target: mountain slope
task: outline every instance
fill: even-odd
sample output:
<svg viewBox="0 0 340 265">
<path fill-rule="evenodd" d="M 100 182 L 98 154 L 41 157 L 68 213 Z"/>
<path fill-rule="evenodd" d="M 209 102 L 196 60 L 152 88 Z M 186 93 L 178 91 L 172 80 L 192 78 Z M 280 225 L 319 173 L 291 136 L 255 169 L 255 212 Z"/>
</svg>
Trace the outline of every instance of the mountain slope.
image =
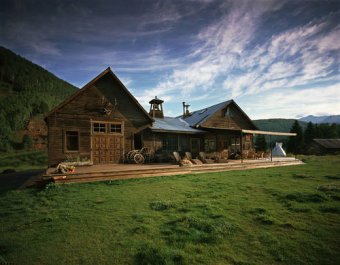
<svg viewBox="0 0 340 265">
<path fill-rule="evenodd" d="M 5 48 L 0 46 L 0 137 L 0 150 L 4 148 L 17 132 L 25 127 L 30 118 L 46 112 L 58 104 L 75 91 L 77 88 L 70 84 L 60 79 L 46 70 Z"/>
<path fill-rule="evenodd" d="M 299 119 L 299 121 L 310 122 L 315 123 L 313 124 L 329 123 L 329 124 L 333 123 L 340 124 L 340 115 L 336 115 L 322 116 L 318 116 L 308 115 L 310 116 L 303 117 Z"/>
</svg>

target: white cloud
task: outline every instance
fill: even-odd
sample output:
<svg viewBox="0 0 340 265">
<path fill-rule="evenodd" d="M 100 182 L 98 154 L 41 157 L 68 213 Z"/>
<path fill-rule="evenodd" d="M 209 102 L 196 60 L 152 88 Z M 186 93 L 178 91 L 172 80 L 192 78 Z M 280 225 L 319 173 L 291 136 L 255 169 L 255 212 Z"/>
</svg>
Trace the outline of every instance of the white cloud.
<svg viewBox="0 0 340 265">
<path fill-rule="evenodd" d="M 317 40 L 315 44 L 318 48 L 320 52 L 326 52 L 330 50 L 339 50 L 340 48 L 340 26 L 337 26 L 335 29 L 321 38 Z"/>
<path fill-rule="evenodd" d="M 339 114 L 338 110 L 340 109 L 340 86 L 337 84 L 334 85 L 324 86 L 318 86 L 310 88 L 298 89 L 291 88 L 283 90 L 277 90 L 261 95 L 257 95 L 250 100 L 247 100 L 246 104 L 249 109 L 249 114 L 251 118 L 255 119 L 276 117 L 285 118 L 289 118 L 300 117 L 308 115 L 317 115 L 320 113 L 331 115 Z M 243 102 L 244 98 L 240 100 Z"/>
</svg>

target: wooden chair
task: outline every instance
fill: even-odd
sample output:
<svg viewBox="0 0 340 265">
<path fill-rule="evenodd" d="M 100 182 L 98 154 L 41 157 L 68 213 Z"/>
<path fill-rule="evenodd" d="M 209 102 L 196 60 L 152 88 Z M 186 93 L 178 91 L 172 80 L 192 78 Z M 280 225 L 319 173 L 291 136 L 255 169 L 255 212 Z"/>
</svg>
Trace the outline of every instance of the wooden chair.
<svg viewBox="0 0 340 265">
<path fill-rule="evenodd" d="M 264 152 L 260 152 L 256 153 L 256 158 L 259 159 L 264 159 Z"/>
<path fill-rule="evenodd" d="M 214 163 L 214 160 L 207 157 L 205 152 L 199 152 L 199 158 L 203 163 L 210 164 Z"/>
<path fill-rule="evenodd" d="M 256 154 L 254 150 L 249 150 L 248 155 L 248 159 L 255 159 L 255 156 Z"/>
<path fill-rule="evenodd" d="M 199 165 L 199 164 L 203 164 L 201 160 L 197 159 L 193 159 L 192 156 L 191 152 L 185 152 L 185 157 L 189 160 L 194 164 Z"/>
<path fill-rule="evenodd" d="M 220 153 L 218 161 L 220 163 L 228 163 L 229 151 L 228 149 L 223 149 Z"/>
<path fill-rule="evenodd" d="M 181 162 L 181 158 L 178 152 L 174 151 L 176 152 L 173 152 L 173 155 L 177 163 L 180 163 Z"/>
<path fill-rule="evenodd" d="M 243 150 L 242 153 L 242 158 L 244 159 L 248 159 L 249 154 L 249 150 Z"/>
</svg>

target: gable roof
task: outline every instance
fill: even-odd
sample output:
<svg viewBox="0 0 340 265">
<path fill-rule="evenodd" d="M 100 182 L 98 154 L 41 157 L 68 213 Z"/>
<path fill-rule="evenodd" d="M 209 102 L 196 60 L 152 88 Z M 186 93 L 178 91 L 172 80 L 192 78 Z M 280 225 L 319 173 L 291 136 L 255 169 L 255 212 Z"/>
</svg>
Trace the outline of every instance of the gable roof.
<svg viewBox="0 0 340 265">
<path fill-rule="evenodd" d="M 54 108 L 49 112 L 45 115 L 45 119 L 55 112 L 59 110 L 64 106 L 70 102 L 75 98 L 85 91 L 87 89 L 92 86 L 99 80 L 108 74 L 109 75 L 113 77 L 113 79 L 117 81 L 120 87 L 132 100 L 136 106 L 145 116 L 150 122 L 153 122 L 153 120 L 137 100 L 129 91 L 113 72 L 111 70 L 109 66 L 107 69 L 102 72 L 88 83 L 80 89 L 77 91 L 64 101 Z M 107 97 L 108 101 L 112 101 L 112 97 Z M 110 103 L 115 104 L 115 101 Z"/>
<path fill-rule="evenodd" d="M 182 117 L 190 126 L 195 127 L 201 124 L 216 112 L 221 109 L 229 105 L 231 101 L 232 100 L 230 100 L 205 108 L 192 112 L 190 116 Z"/>
<path fill-rule="evenodd" d="M 315 142 L 321 146 L 327 149 L 340 149 L 340 139 L 313 139 L 314 143 Z"/>
<path fill-rule="evenodd" d="M 192 112 L 190 116 L 185 117 L 181 116 L 190 126 L 195 127 L 199 127 L 200 125 L 211 117 L 218 111 L 232 104 L 236 106 L 239 111 L 246 117 L 255 129 L 259 129 L 257 127 L 252 121 L 246 113 L 237 105 L 235 101 L 231 99 L 227 101 L 219 103 L 209 107 L 205 108 Z"/>
</svg>

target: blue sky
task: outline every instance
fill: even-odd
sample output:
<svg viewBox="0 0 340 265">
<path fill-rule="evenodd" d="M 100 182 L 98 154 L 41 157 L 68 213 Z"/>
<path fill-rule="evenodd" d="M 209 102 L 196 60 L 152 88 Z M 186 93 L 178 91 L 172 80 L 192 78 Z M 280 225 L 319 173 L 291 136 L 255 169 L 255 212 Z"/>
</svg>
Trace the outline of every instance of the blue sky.
<svg viewBox="0 0 340 265">
<path fill-rule="evenodd" d="M 147 110 L 149 100 L 156 96 L 164 100 L 165 115 L 170 116 L 181 114 L 181 101 L 187 101 L 194 110 L 233 98 L 252 119 L 267 118 L 295 118 L 308 115 L 340 114 L 340 77 L 339 73 L 340 27 L 340 0 L 299 1 L 267 0 L 242 1 L 196 0 L 165 1 L 149 0 L 124 1 L 112 0 L 83 1 L 77 0 L 1 0 L 0 19 L 0 44 L 44 67 L 66 81 L 81 87 L 109 66 Z"/>
</svg>

